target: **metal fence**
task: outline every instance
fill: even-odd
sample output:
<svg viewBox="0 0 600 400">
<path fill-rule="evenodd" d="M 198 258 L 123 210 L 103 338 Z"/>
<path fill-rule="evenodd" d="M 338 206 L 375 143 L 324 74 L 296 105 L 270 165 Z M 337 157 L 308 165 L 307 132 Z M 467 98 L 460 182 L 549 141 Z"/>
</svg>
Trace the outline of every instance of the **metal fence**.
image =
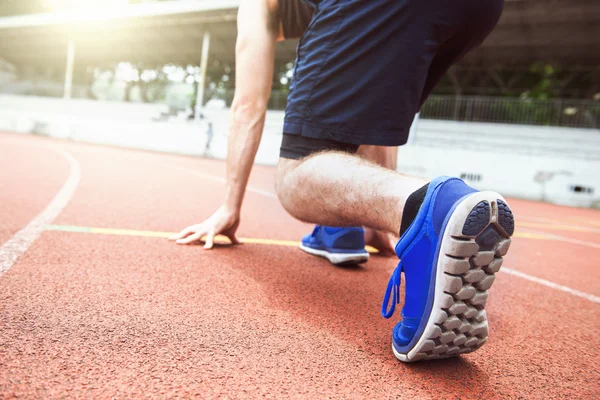
<svg viewBox="0 0 600 400">
<path fill-rule="evenodd" d="M 452 96 L 432 95 L 421 108 L 421 118 L 428 119 L 481 122 L 571 127 L 600 129 L 600 101 L 584 100 L 554 99 L 546 100 L 475 96 Z M 287 102 L 287 93 L 274 91 L 271 95 L 269 102 L 269 109 L 278 110 L 285 110 Z M 209 93 L 208 99 L 212 95 L 225 101 L 229 107 L 233 99 L 233 90 L 219 93 Z"/>
<path fill-rule="evenodd" d="M 583 128 L 600 128 L 600 101 L 595 101 L 560 99 L 544 100 L 471 96 L 431 96 L 421 109 L 421 118 L 430 119 L 482 122 L 555 126 Z"/>
</svg>

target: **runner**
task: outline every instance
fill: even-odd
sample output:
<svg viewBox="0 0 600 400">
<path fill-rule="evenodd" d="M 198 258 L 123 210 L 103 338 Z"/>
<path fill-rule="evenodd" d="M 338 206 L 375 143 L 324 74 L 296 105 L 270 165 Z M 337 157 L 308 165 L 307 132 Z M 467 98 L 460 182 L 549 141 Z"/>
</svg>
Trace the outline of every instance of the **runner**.
<svg viewBox="0 0 600 400">
<path fill-rule="evenodd" d="M 252 7 L 239 7 L 238 23 L 242 29 L 238 29 L 238 46 L 236 57 L 236 91 L 232 107 L 234 120 L 245 121 L 254 121 L 247 124 L 238 124 L 232 121 L 230 138 L 239 138 L 241 142 L 229 143 L 228 155 L 232 156 L 239 153 L 240 149 L 235 147 L 245 141 L 241 136 L 240 130 L 260 131 L 255 136 L 257 142 L 251 144 L 257 146 L 260 141 L 264 124 L 267 102 L 270 95 L 273 76 L 274 54 L 273 49 L 277 41 L 300 38 L 310 23 L 314 12 L 313 6 L 300 0 L 254 1 Z M 300 248 L 309 253 L 324 257 L 334 264 L 352 264 L 366 262 L 369 258 L 369 254 L 365 249 L 365 243 L 379 250 L 379 254 L 389 256 L 395 254 L 388 234 L 360 227 L 328 227 L 317 225 L 312 233 L 303 238 Z M 397 147 L 367 146 L 359 148 L 358 154 L 387 168 L 396 170 Z M 269 31 L 260 35 L 252 29 L 257 14 L 261 14 L 263 18 L 269 25 Z M 263 84 L 256 84 L 257 77 Z M 254 59 L 253 54 L 259 55 Z"/>
<path fill-rule="evenodd" d="M 283 139 L 276 179 L 276 190 L 281 203 L 290 214 L 301 220 L 327 226 L 366 226 L 376 230 L 401 235 L 395 249 L 401 261 L 391 278 L 384 296 L 382 314 L 389 319 L 400 300 L 400 277 L 403 272 L 407 283 L 402 318 L 392 332 L 392 348 L 397 358 L 406 361 L 447 357 L 476 350 L 487 341 L 488 331 L 485 304 L 489 289 L 508 249 L 514 228 L 513 215 L 502 196 L 494 192 L 478 192 L 457 178 L 439 177 L 429 182 L 384 168 L 356 155 L 361 145 L 396 146 L 405 144 L 413 117 L 449 67 L 482 42 L 497 23 L 503 8 L 503 0 L 456 0 L 451 3 L 441 0 L 323 0 L 312 4 L 317 8 L 299 44 L 293 80 L 285 116 Z M 234 244 L 245 190 L 262 131 L 265 110 L 271 87 L 275 39 L 280 33 L 278 1 L 244 0 L 240 4 L 236 53 L 236 100 L 232 106 L 232 133 L 229 141 L 226 203 L 203 223 L 188 227 L 173 238 L 182 244 L 193 242 L 206 235 L 206 247 L 211 249 L 215 234 L 225 234 Z"/>
</svg>

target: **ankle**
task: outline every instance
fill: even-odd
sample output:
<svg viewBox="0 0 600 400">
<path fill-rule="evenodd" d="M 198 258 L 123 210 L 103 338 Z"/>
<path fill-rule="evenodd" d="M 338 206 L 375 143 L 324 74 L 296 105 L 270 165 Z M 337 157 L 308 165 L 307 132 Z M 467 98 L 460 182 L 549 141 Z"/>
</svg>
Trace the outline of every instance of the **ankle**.
<svg viewBox="0 0 600 400">
<path fill-rule="evenodd" d="M 406 231 L 415 219 L 424 200 L 429 186 L 429 182 L 414 192 L 408 197 L 403 209 L 399 233 L 401 237 Z"/>
</svg>

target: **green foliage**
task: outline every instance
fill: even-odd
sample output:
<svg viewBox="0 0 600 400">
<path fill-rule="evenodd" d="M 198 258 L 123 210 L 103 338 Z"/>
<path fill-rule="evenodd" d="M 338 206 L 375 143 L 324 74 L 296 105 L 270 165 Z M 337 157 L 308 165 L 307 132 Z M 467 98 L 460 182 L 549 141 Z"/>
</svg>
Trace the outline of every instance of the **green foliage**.
<svg viewBox="0 0 600 400">
<path fill-rule="evenodd" d="M 560 70 L 556 69 L 551 65 L 540 63 L 530 66 L 530 72 L 537 78 L 537 82 L 533 82 L 531 86 L 532 89 L 521 94 L 521 98 L 548 99 L 556 97 L 557 93 L 560 89 L 560 85 L 559 76 Z"/>
</svg>

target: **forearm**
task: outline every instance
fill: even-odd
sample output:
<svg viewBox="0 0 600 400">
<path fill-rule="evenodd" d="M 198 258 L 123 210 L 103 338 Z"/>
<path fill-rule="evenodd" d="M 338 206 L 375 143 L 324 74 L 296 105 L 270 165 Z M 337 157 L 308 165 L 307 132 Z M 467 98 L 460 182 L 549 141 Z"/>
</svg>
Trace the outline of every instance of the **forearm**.
<svg viewBox="0 0 600 400">
<path fill-rule="evenodd" d="M 230 134 L 228 140 L 227 165 L 227 187 L 225 200 L 225 204 L 229 209 L 239 211 L 241 208 L 245 191 L 249 177 L 260 142 L 264 126 L 266 106 L 255 104 L 240 104 L 243 102 L 234 100 L 232 107 L 232 115 L 230 123 Z"/>
<path fill-rule="evenodd" d="M 245 0 L 240 3 L 238 14 L 238 37 L 236 43 L 236 90 L 231 112 L 227 160 L 227 186 L 225 206 L 235 213 L 239 213 L 242 204 L 247 183 L 262 134 L 267 106 L 272 86 L 275 45 L 279 27 L 276 22 L 277 12 L 269 6 L 269 0 Z"/>
</svg>

